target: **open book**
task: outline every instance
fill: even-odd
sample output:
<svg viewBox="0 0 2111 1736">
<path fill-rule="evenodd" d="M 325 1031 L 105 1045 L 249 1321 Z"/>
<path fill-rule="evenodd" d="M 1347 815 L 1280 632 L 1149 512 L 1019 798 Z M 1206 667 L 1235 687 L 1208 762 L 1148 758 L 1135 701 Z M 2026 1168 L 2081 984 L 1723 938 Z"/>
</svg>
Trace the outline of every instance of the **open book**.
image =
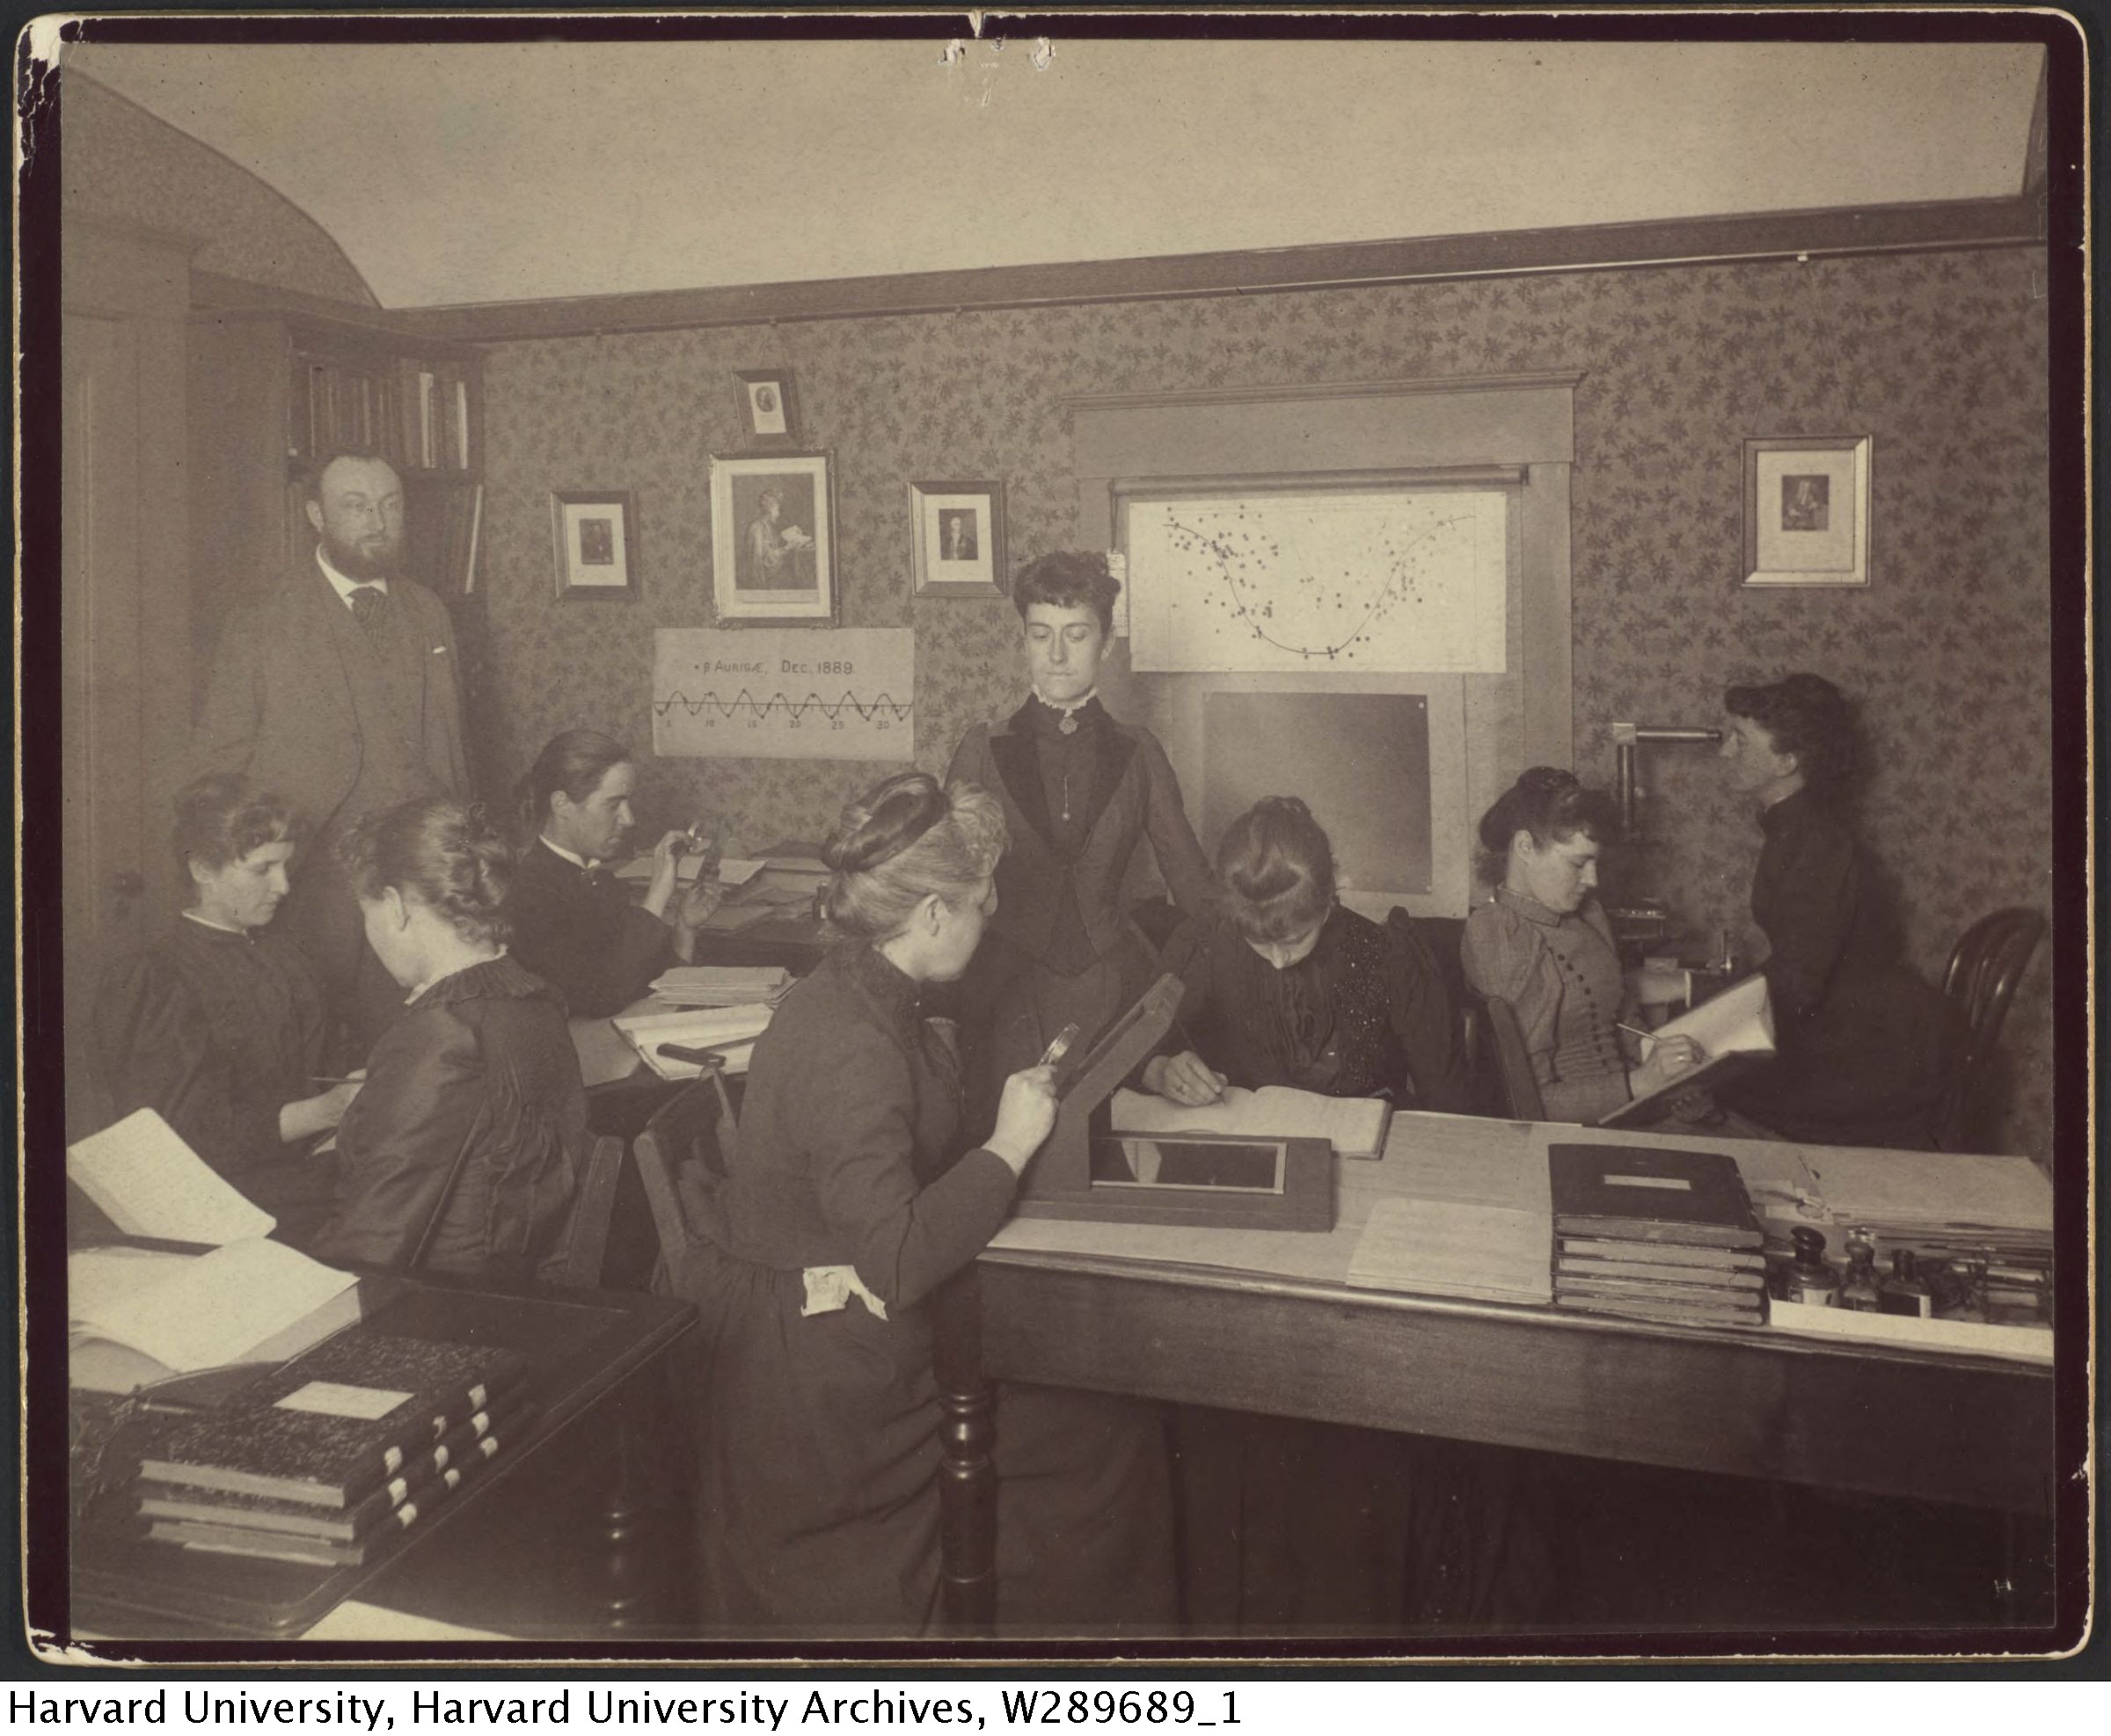
<svg viewBox="0 0 2111 1736">
<path fill-rule="evenodd" d="M 660 1077 L 671 1080 L 700 1077 L 702 1066 L 661 1054 L 663 1044 L 689 1048 L 714 1048 L 723 1054 L 727 1074 L 741 1074 L 747 1069 L 755 1038 L 769 1025 L 775 1008 L 772 1004 L 755 1004 L 655 1013 L 618 1014 L 612 1021 L 615 1028 Z"/>
<path fill-rule="evenodd" d="M 125 1246 L 80 1249 L 69 1257 L 68 1297 L 73 1385 L 121 1392 L 169 1376 L 237 1363 L 279 1360 L 361 1317 L 356 1280 L 266 1237 L 276 1222 L 212 1171 L 158 1113 L 145 1108 L 68 1148 L 68 1176 L 125 1236 L 208 1247 L 203 1253 L 169 1252 Z"/>
<path fill-rule="evenodd" d="M 1283 1086 L 1270 1086 L 1256 1090 L 1228 1086 L 1217 1103 L 1198 1107 L 1183 1106 L 1162 1097 L 1122 1089 L 1111 1100 L 1112 1126 L 1114 1132 L 1142 1134 L 1194 1133 L 1275 1138 L 1304 1137 L 1326 1139 L 1338 1156 L 1375 1159 L 1382 1155 L 1392 1106 L 1382 1098 L 1336 1098 Z"/>
<path fill-rule="evenodd" d="M 1641 1092 L 1601 1118 L 1596 1125 L 1610 1127 L 1647 1123 L 1662 1113 L 1675 1097 L 1695 1087 L 1726 1083 L 1776 1054 L 1773 1020 L 1765 977 L 1756 974 L 1651 1032 L 1650 1042 L 1681 1036 L 1691 1039 L 1707 1057 L 1702 1063 L 1651 1091 Z"/>
</svg>

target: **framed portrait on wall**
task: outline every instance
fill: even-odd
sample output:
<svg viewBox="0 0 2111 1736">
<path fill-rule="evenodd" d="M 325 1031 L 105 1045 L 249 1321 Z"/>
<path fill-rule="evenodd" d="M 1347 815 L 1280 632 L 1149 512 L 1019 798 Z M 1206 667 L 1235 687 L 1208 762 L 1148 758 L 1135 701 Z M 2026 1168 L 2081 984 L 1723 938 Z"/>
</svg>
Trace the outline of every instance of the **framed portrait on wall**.
<svg viewBox="0 0 2111 1736">
<path fill-rule="evenodd" d="M 636 539 L 632 494 L 623 491 L 555 491 L 551 496 L 558 596 L 567 599 L 633 600 L 637 595 Z"/>
<path fill-rule="evenodd" d="M 1836 436 L 1804 438 L 1751 438 L 1743 442 L 1744 504 L 1743 586 L 1754 587 L 1866 587 L 1870 582 L 1870 510 L 1871 436 Z"/>
<path fill-rule="evenodd" d="M 926 481 L 909 483 L 911 522 L 913 592 L 916 596 L 1000 597 L 1005 594 L 1004 484 L 986 481 Z"/>
<path fill-rule="evenodd" d="M 776 368 L 761 370 L 735 370 L 739 403 L 744 432 L 754 444 L 795 445 L 799 438 L 794 383 L 790 369 Z"/>
<path fill-rule="evenodd" d="M 836 615 L 831 460 L 828 453 L 714 456 L 712 460 L 712 587 L 715 614 L 720 624 L 833 622 Z"/>
</svg>

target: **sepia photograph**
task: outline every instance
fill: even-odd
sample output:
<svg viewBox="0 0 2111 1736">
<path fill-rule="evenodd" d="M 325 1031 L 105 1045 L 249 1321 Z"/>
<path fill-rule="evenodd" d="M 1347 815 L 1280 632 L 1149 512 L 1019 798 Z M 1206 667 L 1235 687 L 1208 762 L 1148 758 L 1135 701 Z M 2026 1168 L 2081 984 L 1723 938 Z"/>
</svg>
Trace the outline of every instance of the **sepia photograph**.
<svg viewBox="0 0 2111 1736">
<path fill-rule="evenodd" d="M 2086 40 L 2056 7 L 1959 10 L 995 14 L 55 16 L 18 42 L 22 1474 L 21 1667 L 667 1667 L 1272 1677 L 1489 1666 L 2056 1666 L 2100 1628 L 2093 1337 Z M 1182 1721 L 1293 1725 L 1199 1695 Z"/>
<path fill-rule="evenodd" d="M 913 481 L 908 485 L 911 529 L 912 594 L 920 597 L 992 598 L 1005 595 L 1004 489 L 1001 482 Z"/>
<path fill-rule="evenodd" d="M 626 597 L 639 594 L 633 573 L 635 538 L 631 497 L 622 492 L 555 491 L 551 495 L 559 596 Z"/>
</svg>

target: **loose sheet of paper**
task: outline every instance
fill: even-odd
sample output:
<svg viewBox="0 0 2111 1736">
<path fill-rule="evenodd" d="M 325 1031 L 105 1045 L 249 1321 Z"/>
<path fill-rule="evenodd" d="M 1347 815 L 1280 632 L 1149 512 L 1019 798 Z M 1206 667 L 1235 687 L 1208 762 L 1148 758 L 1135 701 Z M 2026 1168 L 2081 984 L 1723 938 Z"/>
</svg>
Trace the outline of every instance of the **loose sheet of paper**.
<svg viewBox="0 0 2111 1736">
<path fill-rule="evenodd" d="M 267 1235 L 276 1222 L 211 1170 L 156 1111 L 143 1108 L 68 1148 L 67 1173 L 125 1235 L 216 1245 Z"/>
<path fill-rule="evenodd" d="M 181 1374 L 232 1362 L 357 1282 L 354 1275 L 329 1268 L 281 1244 L 258 1237 L 226 1244 L 186 1263 L 164 1280 L 108 1297 L 86 1314 L 76 1304 L 71 1311 L 77 1321 L 105 1337 L 142 1352 Z"/>
</svg>

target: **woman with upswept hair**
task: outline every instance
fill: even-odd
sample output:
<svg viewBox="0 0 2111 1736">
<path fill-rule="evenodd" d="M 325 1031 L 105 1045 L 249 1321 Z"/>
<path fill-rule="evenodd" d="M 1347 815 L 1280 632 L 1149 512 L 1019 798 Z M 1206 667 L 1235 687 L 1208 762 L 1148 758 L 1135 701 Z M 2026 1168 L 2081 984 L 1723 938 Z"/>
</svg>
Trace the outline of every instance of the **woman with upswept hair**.
<svg viewBox="0 0 2111 1736">
<path fill-rule="evenodd" d="M 561 996 L 508 955 L 513 852 L 480 812 L 444 798 L 426 798 L 362 818 L 337 840 L 338 856 L 356 895 L 368 941 L 391 977 L 407 994 L 405 1009 L 373 1047 L 366 1084 L 340 1125 L 337 1190 L 314 1251 L 324 1259 L 489 1275 L 516 1282 L 548 1276 L 560 1252 L 588 1142 L 585 1098 Z"/>
<path fill-rule="evenodd" d="M 1001 808 L 989 793 L 910 772 L 887 780 L 846 807 L 827 850 L 826 916 L 838 943 L 815 971 L 792 987 L 754 1048 L 732 1172 L 684 1190 L 697 1228 L 676 1284 L 700 1308 L 708 1377 L 698 1381 L 697 1517 L 705 1626 L 751 1634 L 899 1637 L 928 1632 L 939 1617 L 939 1360 L 972 1331 L 975 1292 L 959 1281 L 1010 1212 L 1019 1177 L 1054 1124 L 1052 1069 L 1032 1065 L 1006 1079 L 990 1129 L 978 1140 L 962 1123 L 960 1069 L 947 1037 L 922 1006 L 926 989 L 961 976 L 998 906 L 993 875 L 1007 835 Z M 1121 1624 L 1145 1576 L 1171 1586 L 1171 1538 L 1132 1521 L 1130 1462 L 1102 1447 L 1090 1397 L 1005 1385 L 997 1390 L 997 1619 L 1008 1628 L 1034 1625 L 1053 1604 L 1059 1624 L 1092 1632 Z"/>
<path fill-rule="evenodd" d="M 1725 696 L 1728 719 L 1720 752 L 1732 789 L 1756 802 L 1764 840 L 1751 889 L 1751 915 L 1769 943 L 1763 966 L 1774 1016 L 1778 1054 L 1773 1063 L 1720 1090 L 1722 1101 L 1785 1139 L 1835 1144 L 1937 1149 L 1943 1137 L 1953 1063 L 1961 1034 L 1952 1006 L 1898 958 L 1892 915 L 1881 899 L 1876 872 L 1852 827 L 1849 799 L 1858 757 L 1853 711 L 1838 689 L 1820 675 L 1799 672 L 1769 685 L 1732 686 Z"/>
</svg>

